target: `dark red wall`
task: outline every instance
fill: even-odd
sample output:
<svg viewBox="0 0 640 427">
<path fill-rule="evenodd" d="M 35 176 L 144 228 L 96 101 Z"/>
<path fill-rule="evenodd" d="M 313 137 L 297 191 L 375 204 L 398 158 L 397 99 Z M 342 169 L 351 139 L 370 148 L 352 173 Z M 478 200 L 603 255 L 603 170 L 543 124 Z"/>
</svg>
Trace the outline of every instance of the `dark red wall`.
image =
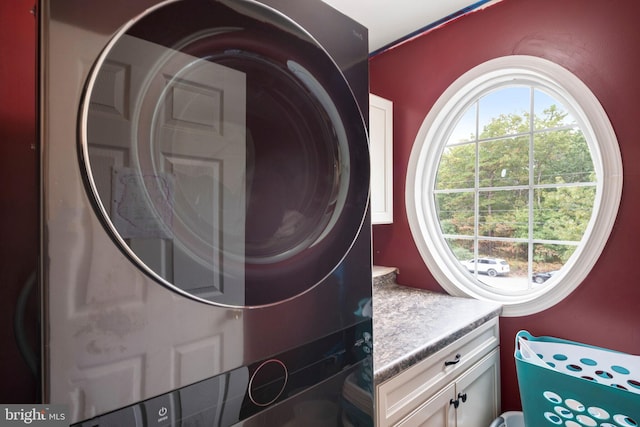
<svg viewBox="0 0 640 427">
<path fill-rule="evenodd" d="M 37 264 L 38 242 L 38 200 L 35 101 L 36 19 L 30 11 L 35 2 L 26 0 L 0 1 L 0 183 L 0 309 L 0 403 L 31 403 L 37 401 L 37 383 L 19 353 L 13 329 L 15 309 L 20 291 Z M 37 346 L 37 301 L 34 293 L 29 298 L 26 312 L 25 333 L 28 344 L 32 347 Z"/>
<path fill-rule="evenodd" d="M 405 211 L 405 184 L 407 164 L 413 142 L 424 118 L 436 100 L 451 83 L 466 71 L 487 60 L 505 55 L 526 54 L 550 59 L 570 70 L 586 83 L 598 98 L 609 116 L 618 138 L 624 165 L 624 184 L 622 201 L 615 227 L 605 250 L 592 271 L 576 291 L 555 307 L 531 316 L 501 319 L 503 410 L 520 409 L 520 403 L 513 356 L 515 332 L 526 328 L 535 335 L 554 335 L 640 355 L 640 288 L 637 258 L 640 235 L 640 133 L 638 124 L 640 116 L 640 32 L 637 0 L 586 1 L 582 0 L 505 0 L 493 6 L 462 17 L 446 25 L 371 58 L 371 92 L 392 100 L 394 105 L 394 224 L 374 226 L 374 264 L 399 267 L 398 280 L 401 284 L 443 292 L 423 262 L 412 240 Z"/>
</svg>

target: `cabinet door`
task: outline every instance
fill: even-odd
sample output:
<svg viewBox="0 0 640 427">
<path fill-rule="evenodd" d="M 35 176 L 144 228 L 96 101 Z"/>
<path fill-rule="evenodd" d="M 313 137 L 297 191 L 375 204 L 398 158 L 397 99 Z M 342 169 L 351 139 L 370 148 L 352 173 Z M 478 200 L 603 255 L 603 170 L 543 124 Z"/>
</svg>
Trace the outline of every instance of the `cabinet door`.
<svg viewBox="0 0 640 427">
<path fill-rule="evenodd" d="M 393 136 L 393 109 L 392 102 L 370 93 L 370 135 L 371 179 L 371 207 L 373 224 L 384 224 L 393 222 L 393 158 L 392 140 Z"/>
<path fill-rule="evenodd" d="M 486 427 L 500 414 L 500 382 L 499 359 L 499 346 L 456 380 L 455 399 L 459 399 L 459 405 L 456 411 L 457 427 Z"/>
<path fill-rule="evenodd" d="M 395 425 L 398 427 L 455 427 L 455 410 L 451 402 L 451 398 L 455 393 L 455 384 L 451 383 L 423 404 L 413 413 Z"/>
</svg>

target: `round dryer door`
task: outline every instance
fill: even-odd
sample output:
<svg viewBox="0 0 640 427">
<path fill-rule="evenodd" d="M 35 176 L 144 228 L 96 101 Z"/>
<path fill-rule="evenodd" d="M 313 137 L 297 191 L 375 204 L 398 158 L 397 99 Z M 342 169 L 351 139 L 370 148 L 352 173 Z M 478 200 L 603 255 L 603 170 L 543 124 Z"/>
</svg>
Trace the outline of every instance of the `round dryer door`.
<svg viewBox="0 0 640 427">
<path fill-rule="evenodd" d="M 363 223 L 368 204 L 369 162 L 366 131 L 362 116 L 342 73 L 324 50 L 306 31 L 278 12 L 254 1 L 187 0 L 166 2 L 146 12 L 116 35 L 104 50 L 88 80 L 81 115 L 81 162 L 94 204 L 114 242 L 147 274 L 167 287 L 197 299 L 230 306 L 260 306 L 289 299 L 315 286 L 332 272 L 349 251 Z"/>
</svg>

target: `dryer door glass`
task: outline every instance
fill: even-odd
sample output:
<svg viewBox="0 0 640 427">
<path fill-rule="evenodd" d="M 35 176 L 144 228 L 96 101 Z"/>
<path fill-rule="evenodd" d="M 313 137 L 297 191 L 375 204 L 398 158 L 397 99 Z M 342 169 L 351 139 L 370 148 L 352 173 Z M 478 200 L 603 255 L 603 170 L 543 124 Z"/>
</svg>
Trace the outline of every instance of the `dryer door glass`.
<svg viewBox="0 0 640 427">
<path fill-rule="evenodd" d="M 341 71 L 308 33 L 280 13 L 253 1 L 226 1 L 186 0 L 166 3 L 149 11 L 120 32 L 101 54 L 88 81 L 81 113 L 81 155 L 87 186 L 107 231 L 128 257 L 156 281 L 183 294 L 202 300 L 230 306 L 259 306 L 289 299 L 313 287 L 334 270 L 349 250 L 361 226 L 367 209 L 369 172 L 366 130 L 360 112 Z"/>
</svg>

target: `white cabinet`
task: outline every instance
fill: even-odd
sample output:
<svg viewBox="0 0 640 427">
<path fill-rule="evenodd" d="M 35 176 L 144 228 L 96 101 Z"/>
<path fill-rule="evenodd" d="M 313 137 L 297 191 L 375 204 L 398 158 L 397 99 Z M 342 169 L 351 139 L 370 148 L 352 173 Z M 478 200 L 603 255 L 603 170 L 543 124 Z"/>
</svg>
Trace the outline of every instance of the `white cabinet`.
<svg viewBox="0 0 640 427">
<path fill-rule="evenodd" d="M 456 380 L 449 384 L 399 423 L 396 425 L 406 427 L 487 427 L 499 414 L 498 394 L 499 382 L 499 349 L 494 349 L 490 354 L 469 369 Z"/>
<path fill-rule="evenodd" d="M 393 149 L 392 145 L 393 135 L 393 105 L 391 101 L 370 93 L 370 133 L 371 179 L 371 200 L 372 224 L 384 224 L 393 222 Z"/>
<path fill-rule="evenodd" d="M 424 360 L 377 386 L 377 427 L 397 426 L 408 427 L 487 427 L 500 413 L 499 335 L 497 319 L 493 319 Z"/>
<path fill-rule="evenodd" d="M 497 348 L 456 380 L 456 397 L 459 401 L 456 411 L 456 427 L 486 427 L 500 414 L 500 361 L 499 348 Z"/>
</svg>

